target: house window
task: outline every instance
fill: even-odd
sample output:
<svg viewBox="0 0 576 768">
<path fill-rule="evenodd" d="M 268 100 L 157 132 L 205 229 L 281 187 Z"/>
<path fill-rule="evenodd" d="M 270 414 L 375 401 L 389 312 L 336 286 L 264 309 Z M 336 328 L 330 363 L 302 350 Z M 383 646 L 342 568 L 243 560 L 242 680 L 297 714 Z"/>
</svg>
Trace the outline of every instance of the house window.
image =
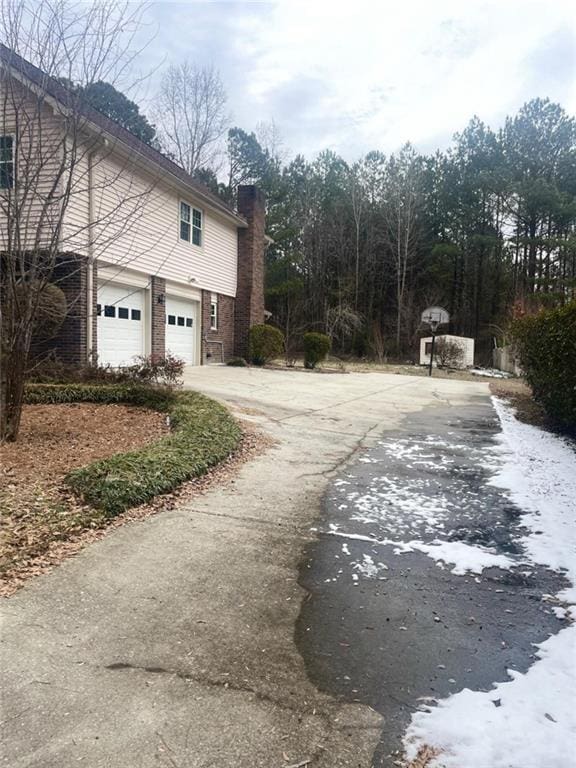
<svg viewBox="0 0 576 768">
<path fill-rule="evenodd" d="M 105 305 L 104 310 L 104 316 L 110 318 L 114 318 L 116 315 L 116 307 L 113 305 Z"/>
<path fill-rule="evenodd" d="M 173 315 L 168 315 L 167 318 L 167 323 L 170 325 L 175 325 L 176 323 L 176 317 Z"/>
<path fill-rule="evenodd" d="M 191 209 L 189 205 L 181 201 L 180 206 L 180 239 L 185 241 L 190 242 L 191 230 Z"/>
<path fill-rule="evenodd" d="M 199 247 L 202 243 L 202 211 L 193 208 L 192 215 L 192 242 Z"/>
<path fill-rule="evenodd" d="M 217 330 L 218 326 L 218 298 L 216 294 L 211 294 L 210 315 L 210 330 Z"/>
<path fill-rule="evenodd" d="M 192 242 L 194 245 L 201 246 L 202 242 L 202 211 L 192 207 L 188 204 L 184 202 L 180 202 L 180 239 L 188 242 Z"/>
<path fill-rule="evenodd" d="M 193 327 L 193 319 L 188 317 L 186 319 L 186 327 L 191 328 Z"/>
<path fill-rule="evenodd" d="M 129 319 L 129 309 L 124 307 L 119 307 L 118 310 L 118 317 L 121 319 Z"/>
<path fill-rule="evenodd" d="M 0 189 L 10 189 L 13 187 L 14 175 L 13 142 L 13 137 L 8 135 L 0 136 Z"/>
<path fill-rule="evenodd" d="M 177 325 L 181 327 L 184 327 L 185 325 L 185 318 L 181 316 L 178 316 L 177 319 Z"/>
<path fill-rule="evenodd" d="M 425 342 L 425 355 L 429 356 L 432 352 L 432 342 Z"/>
<path fill-rule="evenodd" d="M 131 312 L 131 319 L 136 321 L 140 321 L 141 319 L 141 310 L 136 309 L 132 309 Z"/>
</svg>

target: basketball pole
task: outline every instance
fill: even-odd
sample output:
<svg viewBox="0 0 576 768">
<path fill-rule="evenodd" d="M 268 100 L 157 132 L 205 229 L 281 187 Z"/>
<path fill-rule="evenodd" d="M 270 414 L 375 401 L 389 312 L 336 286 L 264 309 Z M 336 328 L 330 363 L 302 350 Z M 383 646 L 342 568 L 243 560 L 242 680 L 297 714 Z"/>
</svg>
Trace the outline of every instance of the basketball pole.
<svg viewBox="0 0 576 768">
<path fill-rule="evenodd" d="M 432 334 L 431 353 L 430 357 L 429 372 L 429 377 L 433 376 L 432 375 L 433 362 L 435 346 L 435 331 L 433 331 Z"/>
</svg>

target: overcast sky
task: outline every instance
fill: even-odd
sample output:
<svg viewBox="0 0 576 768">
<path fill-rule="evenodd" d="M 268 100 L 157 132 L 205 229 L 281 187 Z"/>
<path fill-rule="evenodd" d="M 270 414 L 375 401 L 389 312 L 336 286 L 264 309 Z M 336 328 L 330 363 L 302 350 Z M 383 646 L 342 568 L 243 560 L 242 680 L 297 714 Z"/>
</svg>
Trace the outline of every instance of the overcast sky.
<svg viewBox="0 0 576 768">
<path fill-rule="evenodd" d="M 154 3 L 147 16 L 158 31 L 146 54 L 146 64 L 175 63 L 189 57 L 201 64 L 212 63 L 219 69 L 227 90 L 234 124 L 252 131 L 258 121 L 275 120 L 292 155 L 300 152 L 309 157 L 329 147 L 351 161 L 372 148 L 391 153 L 409 139 L 421 152 L 447 146 L 453 133 L 462 129 L 474 114 L 495 128 L 529 98 L 549 96 L 572 113 L 576 112 L 575 3 L 563 0 L 405 0 L 401 2 L 382 0 L 275 0 L 271 2 L 226 2 L 222 0 Z"/>
</svg>

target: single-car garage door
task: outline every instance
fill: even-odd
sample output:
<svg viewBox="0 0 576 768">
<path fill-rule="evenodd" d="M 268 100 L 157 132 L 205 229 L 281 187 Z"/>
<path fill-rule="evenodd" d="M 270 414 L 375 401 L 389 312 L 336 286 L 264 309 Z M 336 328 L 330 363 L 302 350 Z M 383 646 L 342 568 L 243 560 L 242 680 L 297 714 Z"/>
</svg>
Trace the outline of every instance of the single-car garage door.
<svg viewBox="0 0 576 768">
<path fill-rule="evenodd" d="M 115 283 L 108 283 L 99 286 L 98 293 L 97 318 L 97 337 L 98 359 L 99 363 L 115 366 L 123 366 L 131 364 L 135 356 L 144 354 L 144 300 L 145 292 L 140 289 Z"/>
<path fill-rule="evenodd" d="M 196 355 L 197 335 L 198 302 L 172 297 L 167 297 L 166 306 L 166 350 L 172 354 L 182 359 L 188 364 L 197 364 L 197 359 Z"/>
</svg>

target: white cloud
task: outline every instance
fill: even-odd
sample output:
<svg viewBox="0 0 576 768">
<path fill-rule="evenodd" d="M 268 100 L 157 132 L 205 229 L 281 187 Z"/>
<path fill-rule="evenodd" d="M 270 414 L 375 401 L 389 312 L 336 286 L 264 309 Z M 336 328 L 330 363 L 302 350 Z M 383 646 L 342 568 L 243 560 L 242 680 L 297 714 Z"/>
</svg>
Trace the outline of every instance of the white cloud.
<svg viewBox="0 0 576 768">
<path fill-rule="evenodd" d="M 533 96 L 550 96 L 571 111 L 576 108 L 573 70 L 574 24 L 572 3 L 562 0 L 551 3 L 540 0 L 469 0 L 465 2 L 449 0 L 392 2 L 372 0 L 278 0 L 272 3 L 159 3 L 154 11 L 161 24 L 156 51 L 167 48 L 169 57 L 191 55 L 204 60 L 211 59 L 219 67 L 229 88 L 231 105 L 237 122 L 250 130 L 258 120 L 276 119 L 292 150 L 310 155 L 328 146 L 350 159 L 372 148 L 391 152 L 408 139 L 425 151 L 447 143 L 452 133 L 463 128 L 474 113 L 493 126 Z"/>
</svg>

